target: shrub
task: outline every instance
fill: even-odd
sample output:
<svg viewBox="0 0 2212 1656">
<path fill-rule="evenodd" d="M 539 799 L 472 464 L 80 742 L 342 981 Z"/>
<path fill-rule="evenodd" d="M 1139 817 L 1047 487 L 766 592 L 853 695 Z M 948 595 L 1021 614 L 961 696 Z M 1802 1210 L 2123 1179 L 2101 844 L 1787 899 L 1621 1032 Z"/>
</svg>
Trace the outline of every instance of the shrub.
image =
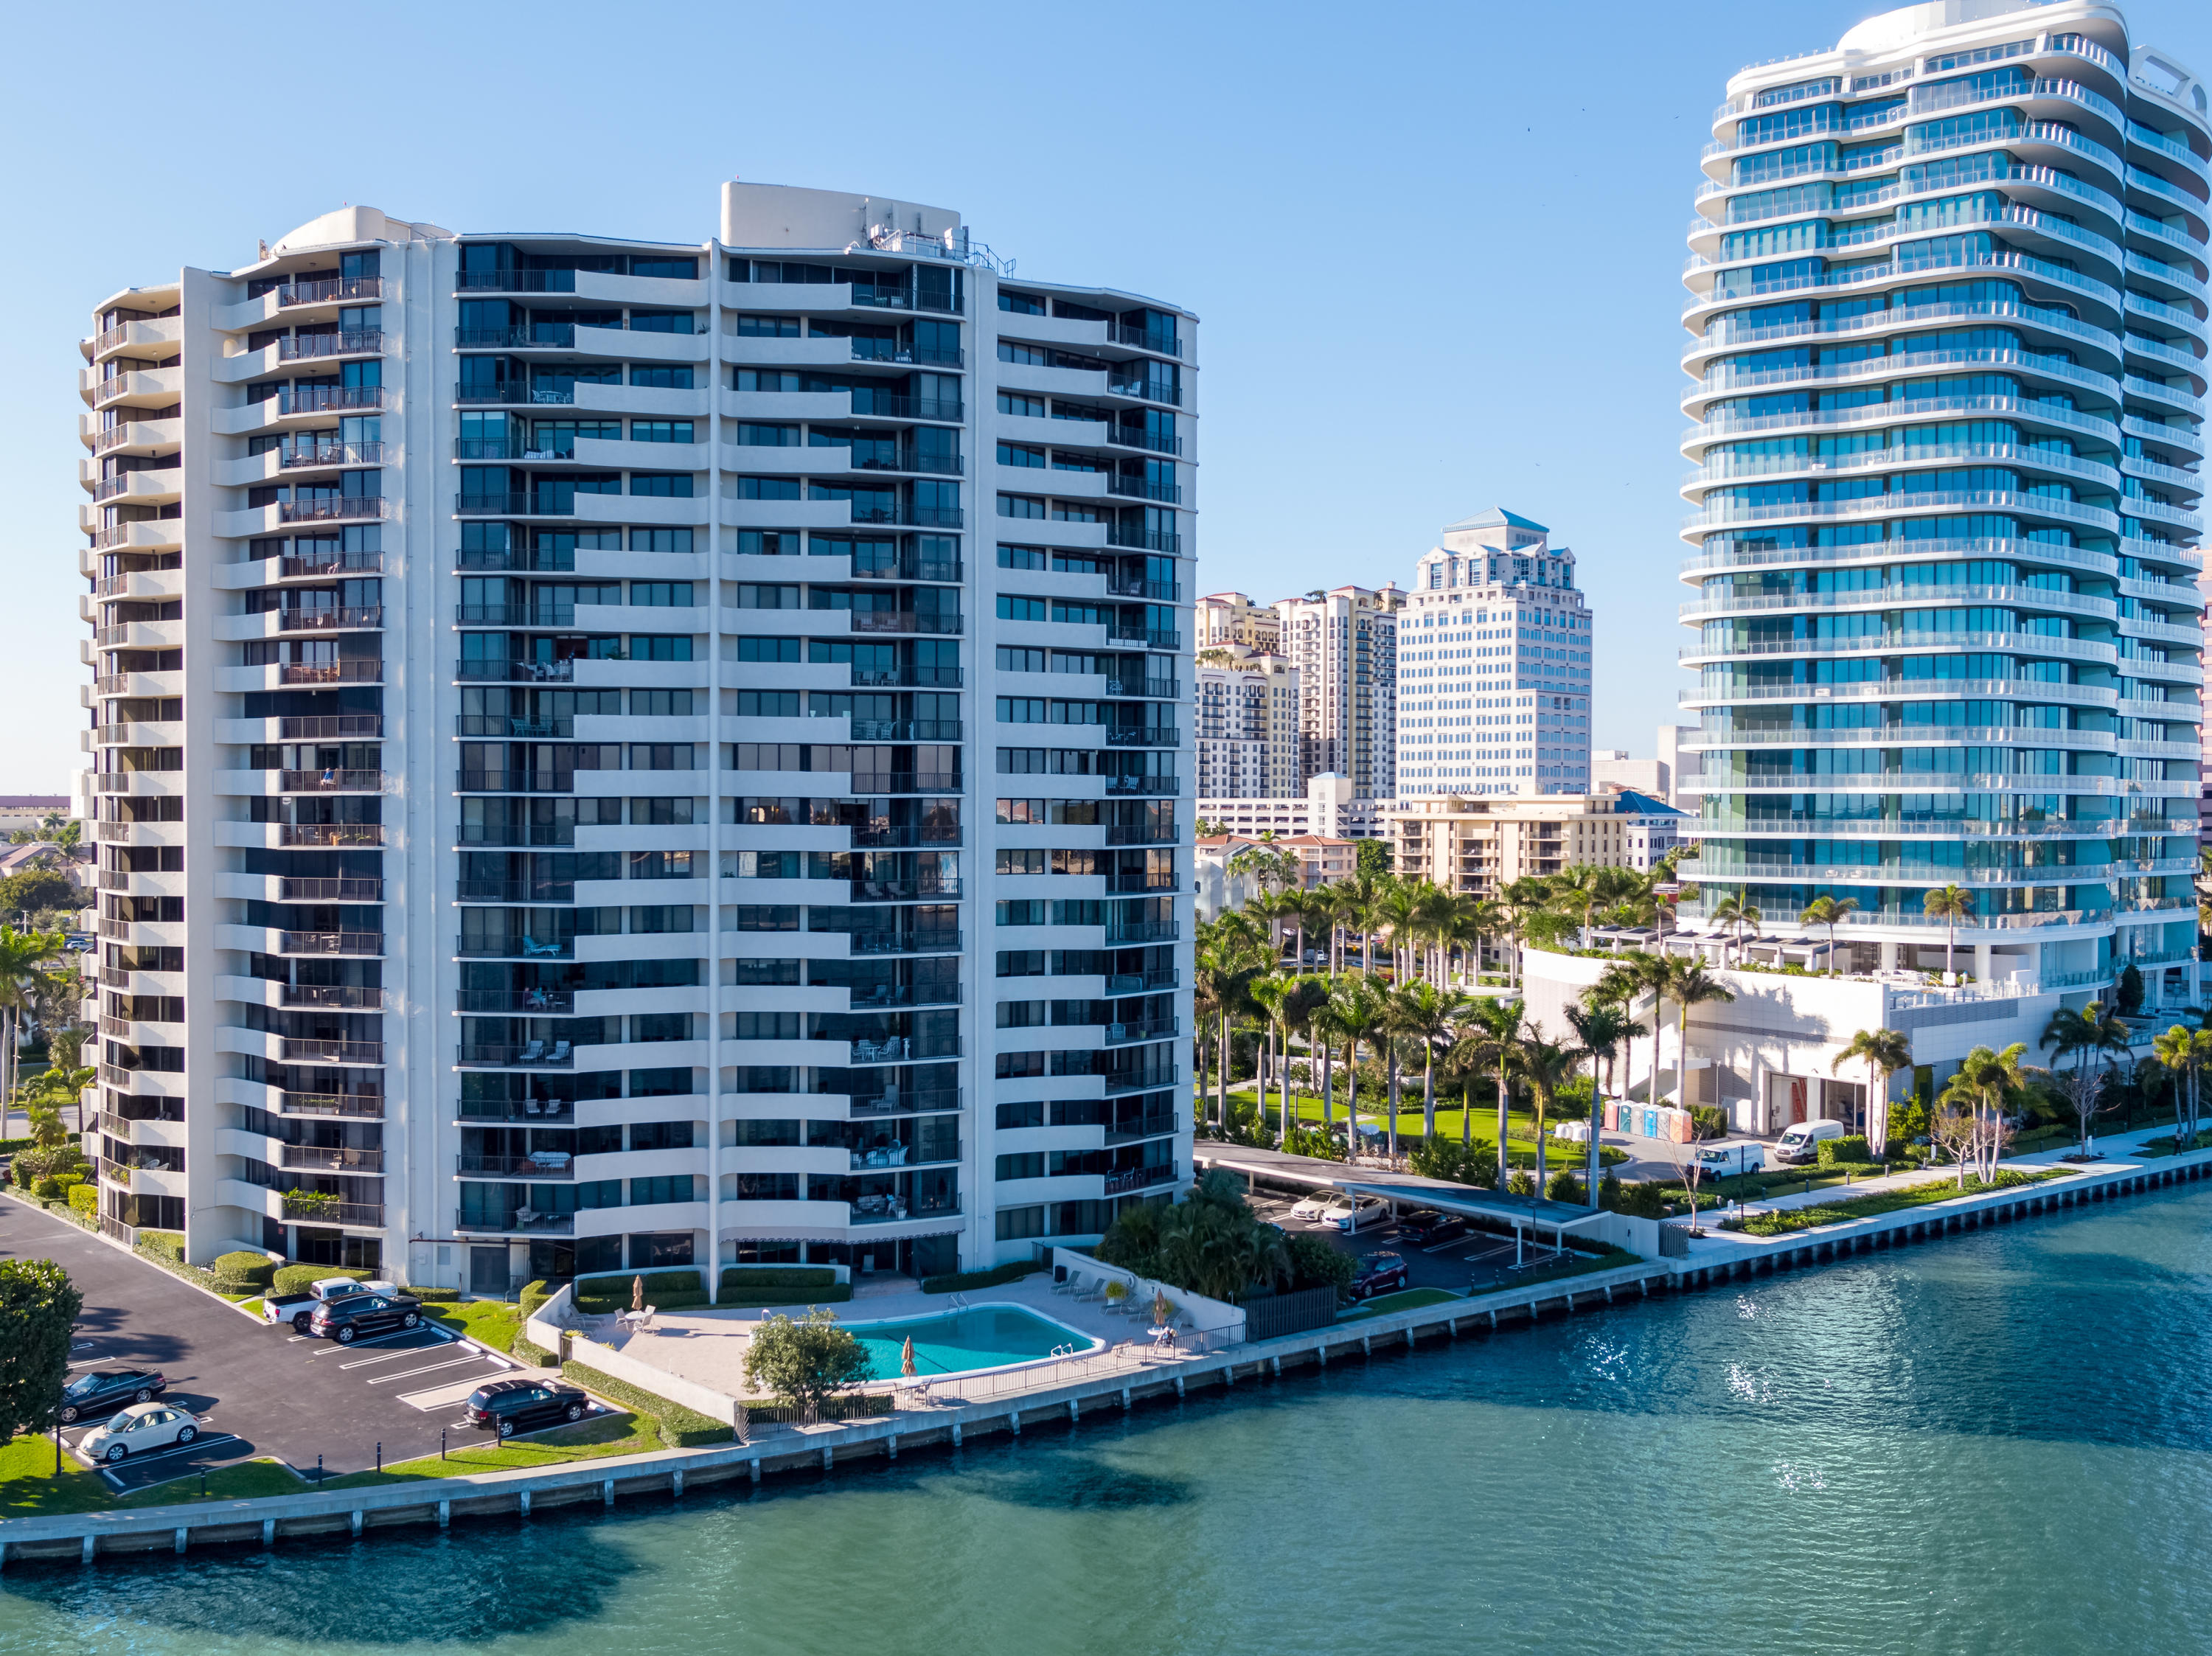
<svg viewBox="0 0 2212 1656">
<path fill-rule="evenodd" d="M 526 1320 L 544 1306 L 553 1295 L 544 1279 L 526 1283 L 519 1294 L 519 1306 L 521 1315 Z"/>
<path fill-rule="evenodd" d="M 1350 1303 L 1349 1287 L 1357 1272 L 1357 1263 L 1352 1256 L 1333 1247 L 1323 1239 L 1307 1233 L 1289 1236 L 1286 1245 L 1291 1271 L 1291 1291 L 1328 1285 L 1335 1289 L 1339 1305 Z"/>
<path fill-rule="evenodd" d="M 721 1289 L 765 1287 L 796 1288 L 837 1285 L 835 1270 L 829 1266 L 794 1266 L 751 1265 L 724 1267 L 720 1277 Z"/>
<path fill-rule="evenodd" d="M 1599 1186 L 1599 1206 L 1606 1211 L 1618 1212 L 1622 1210 L 1623 1186 L 1617 1174 L 1609 1170 L 1602 1174 Z"/>
<path fill-rule="evenodd" d="M 1817 1148 L 1817 1164 L 1822 1168 L 1864 1165 L 1873 1162 L 1869 1140 L 1863 1134 L 1819 1142 Z"/>
<path fill-rule="evenodd" d="M 1420 1176 L 1440 1179 L 1472 1186 L 1488 1188 L 1494 1186 L 1496 1173 L 1495 1149 L 1492 1145 L 1479 1141 L 1464 1145 L 1455 1140 L 1439 1137 L 1426 1139 L 1413 1147 L 1408 1158 L 1413 1170 Z"/>
<path fill-rule="evenodd" d="M 1719 1138 L 1726 1135 L 1728 1129 L 1725 1113 L 1718 1106 L 1692 1105 L 1689 1109 L 1694 1136 L 1697 1139 Z"/>
<path fill-rule="evenodd" d="M 607 1273 L 575 1279 L 574 1301 L 580 1314 L 605 1315 L 630 1308 L 634 1282 L 643 1277 L 645 1303 L 663 1311 L 701 1307 L 708 1304 L 702 1275 L 695 1268 L 659 1271 Z"/>
<path fill-rule="evenodd" d="M 282 1266 L 276 1270 L 270 1283 L 270 1291 L 276 1296 L 304 1293 L 316 1282 L 335 1277 L 348 1277 L 356 1281 L 368 1281 L 372 1274 L 365 1270 L 336 1268 L 319 1265 L 295 1264 Z"/>
<path fill-rule="evenodd" d="M 402 1284 L 399 1291 L 426 1303 L 457 1303 L 463 1297 L 462 1291 L 457 1288 L 428 1287 Z"/>
<path fill-rule="evenodd" d="M 1583 1186 L 1581 1179 L 1571 1170 L 1563 1169 L 1551 1174 L 1547 1184 L 1545 1194 L 1549 1199 L 1579 1205 L 1584 1203 Z"/>
<path fill-rule="evenodd" d="M 508 1348 L 510 1355 L 526 1366 L 546 1368 L 556 1366 L 558 1361 L 556 1354 L 538 1346 L 527 1339 L 524 1333 L 519 1331 Z"/>
<path fill-rule="evenodd" d="M 656 1422 L 659 1436 L 666 1447 L 680 1448 L 732 1441 L 736 1435 L 735 1428 L 572 1361 L 562 1365 L 562 1377 Z"/>
<path fill-rule="evenodd" d="M 142 1230 L 137 1233 L 137 1250 L 181 1263 L 184 1258 L 185 1238 L 181 1233 L 169 1231 Z"/>
<path fill-rule="evenodd" d="M 937 1276 L 924 1278 L 922 1290 L 928 1294 L 975 1291 L 1015 1281 L 1045 1268 L 1039 1261 L 1031 1259 L 1013 1262 L 987 1271 Z"/>
<path fill-rule="evenodd" d="M 816 1307 L 798 1319 L 779 1313 L 755 1326 L 744 1357 L 744 1374 L 749 1386 L 765 1386 L 772 1395 L 789 1396 L 812 1413 L 841 1392 L 872 1378 L 872 1359 L 867 1350 L 852 1332 L 837 1324 L 832 1313 Z"/>
<path fill-rule="evenodd" d="M 78 1212 L 89 1216 L 96 1213 L 98 1204 L 98 1192 L 95 1186 L 80 1182 L 70 1186 L 67 1194 L 70 1205 Z"/>
<path fill-rule="evenodd" d="M 1654 1182 L 1645 1181 L 1620 1186 L 1616 1210 L 1631 1216 L 1656 1220 L 1666 1216 L 1668 1205 L 1658 1186 Z"/>
<path fill-rule="evenodd" d="M 62 1192 L 60 1183 L 51 1175 L 40 1177 L 31 1187 L 33 1195 L 43 1201 L 60 1199 Z"/>
<path fill-rule="evenodd" d="M 1517 1196 L 1533 1196 L 1535 1192 L 1535 1184 L 1533 1174 L 1525 1170 L 1515 1170 L 1510 1175 L 1507 1187 L 1510 1193 Z"/>
<path fill-rule="evenodd" d="M 237 1250 L 218 1257 L 212 1268 L 221 1291 L 234 1293 L 266 1288 L 274 1274 L 276 1266 L 262 1253 Z"/>
</svg>

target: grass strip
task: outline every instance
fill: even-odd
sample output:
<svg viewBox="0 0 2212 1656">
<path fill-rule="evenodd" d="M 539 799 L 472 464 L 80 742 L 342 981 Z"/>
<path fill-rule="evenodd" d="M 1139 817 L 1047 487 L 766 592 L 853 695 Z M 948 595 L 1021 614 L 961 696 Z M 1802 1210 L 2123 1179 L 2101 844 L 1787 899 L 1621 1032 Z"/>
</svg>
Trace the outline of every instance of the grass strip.
<svg viewBox="0 0 2212 1656">
<path fill-rule="evenodd" d="M 1955 1179 L 1944 1179 L 1831 1203 L 1756 1213 L 1740 1222 L 1733 1219 L 1722 1221 L 1720 1228 L 1759 1236 L 1776 1236 L 1984 1193 L 2026 1186 L 2068 1175 L 2060 1172 L 2034 1173 L 2005 1168 L 1990 1181 L 1970 1176 L 1961 1186 Z"/>
</svg>

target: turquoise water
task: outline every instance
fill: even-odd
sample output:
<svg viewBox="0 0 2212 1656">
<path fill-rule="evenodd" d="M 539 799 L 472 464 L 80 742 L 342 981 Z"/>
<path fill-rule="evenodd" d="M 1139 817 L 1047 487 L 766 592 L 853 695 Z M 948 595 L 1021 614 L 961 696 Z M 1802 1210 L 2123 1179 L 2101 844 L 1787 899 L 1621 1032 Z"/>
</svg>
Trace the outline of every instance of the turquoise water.
<svg viewBox="0 0 2212 1656">
<path fill-rule="evenodd" d="M 926 1376 L 1013 1364 L 1050 1356 L 1055 1349 L 1073 1344 L 1088 1350 L 1094 1343 L 1066 1326 L 1017 1307 L 979 1307 L 969 1310 L 919 1319 L 854 1325 L 852 1331 L 869 1353 L 874 1375 L 884 1379 L 902 1375 L 903 1342 L 910 1337 L 915 1342 L 916 1373 Z"/>
<path fill-rule="evenodd" d="M 2212 1191 L 2166 1192 L 1845 1263 L 1304 1374 L 997 1438 L 790 1480 L 431 1531 L 66 1567 L 10 1565 L 0 1577 L 0 1652 L 21 1656 L 313 1656 L 320 1653 L 501 1653 L 502 1656 L 828 1656 L 889 1648 L 906 1656 L 1191 1653 L 1735 1656 L 2028 1656 L 2212 1651 Z"/>
</svg>

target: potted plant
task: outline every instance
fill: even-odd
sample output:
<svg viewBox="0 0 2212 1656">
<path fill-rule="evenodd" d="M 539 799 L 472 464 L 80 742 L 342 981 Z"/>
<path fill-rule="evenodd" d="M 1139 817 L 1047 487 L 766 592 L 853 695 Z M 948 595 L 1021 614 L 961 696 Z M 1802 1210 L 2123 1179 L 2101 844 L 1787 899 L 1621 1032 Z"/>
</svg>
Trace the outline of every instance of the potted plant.
<svg viewBox="0 0 2212 1656">
<path fill-rule="evenodd" d="M 1120 1278 L 1115 1278 L 1108 1283 L 1105 1289 L 1105 1299 L 1109 1311 L 1118 1313 L 1122 1310 L 1129 1294 L 1129 1285 Z"/>
</svg>

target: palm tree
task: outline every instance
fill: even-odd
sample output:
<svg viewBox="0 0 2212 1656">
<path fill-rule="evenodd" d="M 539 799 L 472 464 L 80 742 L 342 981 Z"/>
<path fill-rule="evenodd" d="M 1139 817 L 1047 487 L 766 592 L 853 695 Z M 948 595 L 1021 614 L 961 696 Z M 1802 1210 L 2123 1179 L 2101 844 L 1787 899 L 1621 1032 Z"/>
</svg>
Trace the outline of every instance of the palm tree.
<svg viewBox="0 0 2212 1656">
<path fill-rule="evenodd" d="M 1248 994 L 1263 1015 L 1267 1034 L 1267 1045 L 1258 1070 L 1255 1125 L 1263 1129 L 1267 1122 L 1267 1083 L 1271 1068 L 1282 1075 L 1285 1113 L 1288 1114 L 1287 1038 L 1281 1009 L 1297 980 L 1287 974 L 1275 972 L 1255 979 L 1249 986 Z M 1284 1059 L 1280 1065 L 1274 1065 L 1277 1033 L 1284 1032 Z"/>
<path fill-rule="evenodd" d="M 1425 1140 L 1433 1141 L 1436 1134 L 1435 1063 L 1439 1047 L 1446 1046 L 1474 1004 L 1466 995 L 1427 983 L 1408 986 L 1399 996 L 1396 1008 L 1401 1030 L 1420 1044 L 1424 1055 L 1424 1101 Z"/>
<path fill-rule="evenodd" d="M 1550 1107 L 1560 1090 L 1573 1077 L 1584 1052 L 1578 1046 L 1547 1039 L 1540 1025 L 1532 1025 L 1522 1040 L 1519 1071 L 1528 1083 L 1533 1100 L 1536 1151 L 1535 1178 L 1538 1194 L 1543 1194 L 1546 1180 L 1546 1122 Z"/>
<path fill-rule="evenodd" d="M 1971 1111 L 1973 1123 L 1972 1147 L 1978 1177 L 1991 1179 L 2003 1136 L 2002 1113 L 2004 1105 L 2016 1096 L 2024 1082 L 2018 1064 L 2027 1050 L 2026 1042 L 2014 1042 L 2000 1052 L 1978 1045 L 1971 1051 L 1945 1089 L 1945 1099 Z M 1967 1162 L 1962 1156 L 1959 1164 L 1959 1187 L 1963 1189 Z"/>
<path fill-rule="evenodd" d="M 1459 948 L 1468 962 L 1464 975 L 1470 987 L 1481 986 L 1485 941 L 1504 930 L 1504 918 L 1498 904 L 1485 900 L 1466 897 L 1456 901 L 1446 949 Z"/>
<path fill-rule="evenodd" d="M 1677 1107 L 1687 1110 L 1688 1050 L 1686 1041 L 1686 1012 L 1694 1004 L 1734 1001 L 1735 995 L 1708 974 L 1701 962 L 1669 960 L 1665 998 L 1676 1007 L 1678 1035 Z"/>
<path fill-rule="evenodd" d="M 1565 1015 L 1590 1061 L 1592 1086 L 1586 1192 L 1590 1206 L 1597 1205 L 1601 1158 L 1601 1152 L 1603 1099 L 1609 1085 L 1619 1046 L 1642 1030 L 1621 1004 L 1609 998 L 1597 997 L 1594 989 L 1578 1004 L 1567 1006 Z M 1601 1086 L 1599 1071 L 1601 1059 L 1605 1067 L 1606 1085 Z"/>
<path fill-rule="evenodd" d="M 1430 982 L 1442 988 L 1448 975 L 1448 955 L 1462 903 L 1453 894 L 1430 882 L 1421 882 L 1417 915 L 1417 934 L 1425 947 L 1427 964 L 1424 971 Z"/>
<path fill-rule="evenodd" d="M 1394 980 L 1401 985 L 1410 979 L 1411 948 L 1420 911 L 1421 896 L 1414 881 L 1394 879 L 1378 888 L 1374 907 L 1375 919 L 1389 932 Z"/>
<path fill-rule="evenodd" d="M 1905 1033 L 1886 1028 L 1869 1030 L 1856 1030 L 1850 1041 L 1832 1063 L 1832 1075 L 1845 1063 L 1857 1061 L 1866 1064 L 1870 1076 L 1867 1117 L 1871 1150 L 1878 1159 L 1886 1159 L 1889 1080 L 1897 1072 L 1911 1065 L 1911 1040 Z"/>
<path fill-rule="evenodd" d="M 1801 925 L 1824 925 L 1829 930 L 1831 940 L 1828 961 L 1830 969 L 1834 969 L 1836 963 L 1836 931 L 1839 924 L 1859 907 L 1858 901 L 1849 897 L 1838 899 L 1830 895 L 1823 895 L 1807 906 L 1801 914 Z"/>
<path fill-rule="evenodd" d="M 48 967 L 67 942 L 64 933 L 17 932 L 14 928 L 0 925 L 0 1097 L 13 1098 L 18 1083 L 19 1052 L 21 1022 L 34 1013 L 48 975 Z"/>
<path fill-rule="evenodd" d="M 1509 987 L 1519 987 L 1521 938 L 1530 919 L 1548 903 L 1551 894 L 1547 882 L 1533 877 L 1524 877 L 1506 886 L 1499 895 L 1498 909 L 1504 926 L 1509 935 Z"/>
<path fill-rule="evenodd" d="M 1279 1142 L 1287 1144 L 1292 1123 L 1291 1092 L 1288 1083 L 1289 1033 L 1296 1030 L 1306 1036 L 1310 1082 L 1316 1018 L 1329 1002 L 1329 989 L 1326 979 L 1302 974 L 1295 977 L 1275 1010 L 1285 1031 L 1284 1046 L 1285 1081 L 1283 1091 L 1282 1132 Z"/>
<path fill-rule="evenodd" d="M 1971 918 L 1974 913 L 1973 895 L 1954 883 L 1924 894 L 1923 910 L 1929 917 L 1942 919 L 1946 925 L 1946 976 L 1951 976 L 1954 971 L 1955 926 L 1960 920 Z"/>
<path fill-rule="evenodd" d="M 1461 1043 L 1462 1050 L 1469 1048 L 1468 1060 L 1494 1068 L 1498 1102 L 1498 1188 L 1504 1189 L 1508 1176 L 1509 1075 L 1518 1068 L 1524 1024 L 1524 1004 L 1519 1000 L 1507 1001 L 1498 996 L 1474 1001 L 1470 1034 Z M 1467 1116 L 1463 1116 L 1463 1143 L 1468 1137 Z"/>
<path fill-rule="evenodd" d="M 1347 1071 L 1348 1146 L 1356 1152 L 1358 1137 L 1357 1108 L 1358 1049 L 1362 1044 L 1372 1044 L 1382 1037 L 1385 1024 L 1387 1004 L 1383 992 L 1364 973 L 1340 980 L 1333 995 L 1331 1011 L 1335 1031 L 1345 1040 Z"/>
<path fill-rule="evenodd" d="M 2184 1133 L 2185 1119 L 2194 1122 L 2191 1085 L 2196 1068 L 2195 1033 L 2177 1023 L 2152 1041 L 2153 1059 L 2172 1072 L 2176 1088 L 2175 1148 L 2178 1152 L 2192 1147 L 2194 1132 Z M 2087 1152 L 2086 1131 L 2081 1149 Z"/>
<path fill-rule="evenodd" d="M 1232 1023 L 1250 1009 L 1249 986 L 1264 964 L 1256 956 L 1255 929 L 1240 916 L 1230 913 L 1212 923 L 1200 940 L 1194 960 L 1194 1016 L 1214 1023 L 1218 1032 L 1216 1043 L 1217 1076 L 1216 1123 L 1225 1130 L 1228 1119 L 1227 1097 Z"/>
<path fill-rule="evenodd" d="M 1714 922 L 1727 928 L 1734 937 L 1740 955 L 1742 930 L 1747 926 L 1755 932 L 1763 920 L 1763 913 L 1748 901 L 1747 890 L 1735 897 L 1723 897 L 1711 912 L 1711 918 Z"/>
</svg>

